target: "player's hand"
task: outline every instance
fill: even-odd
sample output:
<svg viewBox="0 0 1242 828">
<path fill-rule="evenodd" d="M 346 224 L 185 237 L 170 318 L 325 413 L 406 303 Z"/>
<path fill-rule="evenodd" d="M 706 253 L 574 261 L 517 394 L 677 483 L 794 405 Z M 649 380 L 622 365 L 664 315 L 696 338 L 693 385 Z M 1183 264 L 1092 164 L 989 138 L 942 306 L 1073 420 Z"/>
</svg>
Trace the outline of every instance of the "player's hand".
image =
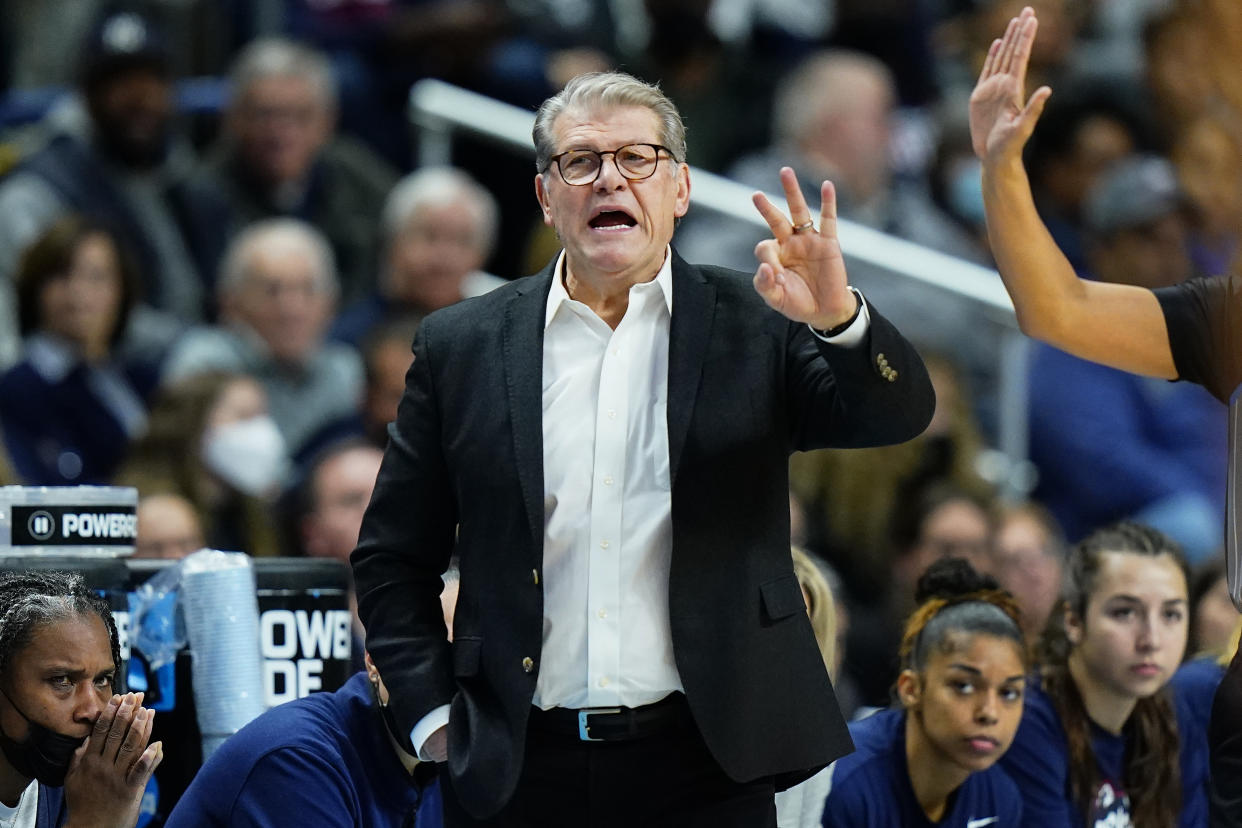
<svg viewBox="0 0 1242 828">
<path fill-rule="evenodd" d="M 148 781 L 163 757 L 162 744 L 158 742 L 148 745 L 155 712 L 142 707 L 142 693 L 113 696 L 98 718 L 86 741 L 76 752 L 65 779 L 64 788 L 66 804 L 69 816 L 66 826 L 89 825 L 98 828 L 131 828 L 136 822 L 141 801 Z"/>
<path fill-rule="evenodd" d="M 825 180 L 821 186 L 821 211 L 817 230 L 792 168 L 783 167 L 779 173 L 790 214 L 788 219 L 763 193 L 755 192 L 753 203 L 767 222 L 774 237 L 757 244 L 755 251 L 759 264 L 753 280 L 755 288 L 768 305 L 793 321 L 807 323 L 819 330 L 833 328 L 849 320 L 857 310 L 858 300 L 850 290 L 837 233 L 835 190 L 831 182 Z"/>
<path fill-rule="evenodd" d="M 1019 16 L 1011 19 L 1004 36 L 992 43 L 969 104 L 972 145 L 977 156 L 986 162 L 1019 157 L 1023 146 L 1030 137 L 1051 91 L 1047 86 L 1041 86 L 1026 100 L 1025 95 L 1026 72 L 1037 28 L 1037 21 L 1033 10 L 1026 6 Z"/>
</svg>

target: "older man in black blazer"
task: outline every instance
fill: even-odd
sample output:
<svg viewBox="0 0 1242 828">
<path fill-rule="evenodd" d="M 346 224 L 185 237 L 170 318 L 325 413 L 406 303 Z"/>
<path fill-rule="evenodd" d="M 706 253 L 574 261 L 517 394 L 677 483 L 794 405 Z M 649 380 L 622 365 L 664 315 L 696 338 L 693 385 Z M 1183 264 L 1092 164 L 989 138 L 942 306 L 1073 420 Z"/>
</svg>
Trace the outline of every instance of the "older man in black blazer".
<svg viewBox="0 0 1242 828">
<path fill-rule="evenodd" d="M 449 826 L 775 825 L 773 790 L 809 775 L 851 747 L 810 627 L 789 555 L 787 461 L 790 450 L 897 443 L 921 433 L 935 401 L 922 361 L 908 342 L 849 286 L 836 237 L 834 189 L 825 181 L 818 230 L 790 169 L 781 170 L 790 218 L 757 193 L 754 200 L 774 235 L 755 250 L 760 263 L 755 276 L 684 263 L 670 248 L 675 222 L 690 206 L 684 130 L 674 105 L 656 88 L 619 73 L 578 76 L 541 108 L 535 124 L 537 199 L 565 249 L 541 273 L 427 317 L 415 342 L 413 365 L 353 561 L 367 644 L 391 689 L 393 718 L 423 758 L 444 762 L 446 821 Z M 440 574 L 455 551 L 462 573 L 453 644 L 447 641 L 439 604 Z"/>
</svg>

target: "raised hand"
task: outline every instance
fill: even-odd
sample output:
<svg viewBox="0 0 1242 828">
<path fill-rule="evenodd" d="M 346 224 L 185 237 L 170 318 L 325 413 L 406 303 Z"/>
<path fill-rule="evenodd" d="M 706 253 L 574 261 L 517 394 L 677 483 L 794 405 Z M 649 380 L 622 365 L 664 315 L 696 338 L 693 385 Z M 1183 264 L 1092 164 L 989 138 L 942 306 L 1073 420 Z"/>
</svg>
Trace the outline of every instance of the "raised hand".
<svg viewBox="0 0 1242 828">
<path fill-rule="evenodd" d="M 827 330 L 849 320 L 856 312 L 858 300 L 849 289 L 845 267 L 837 235 L 835 191 L 831 182 L 825 181 L 821 187 L 821 213 L 817 230 L 792 168 L 784 167 L 780 169 L 780 178 L 790 213 L 789 219 L 761 193 L 754 193 L 753 202 L 768 224 L 774 237 L 757 244 L 755 253 L 759 263 L 754 279 L 754 287 L 768 305 L 793 321 L 807 323 L 816 329 Z"/>
<path fill-rule="evenodd" d="M 1042 86 L 1033 93 L 1028 101 L 1025 97 L 1026 70 L 1037 29 L 1037 21 L 1033 10 L 1026 6 L 1019 16 L 1011 20 L 1003 37 L 992 43 L 969 104 L 972 145 L 976 154 L 985 161 L 1019 157 L 1023 146 L 1029 138 L 1051 92 L 1048 87 Z"/>
<path fill-rule="evenodd" d="M 65 826 L 91 825 L 100 828 L 132 828 L 136 822 L 139 808 L 148 780 L 163 759 L 162 743 L 148 744 L 155 712 L 141 706 L 142 693 L 113 697 L 99 717 L 86 741 L 78 750 L 66 776 L 64 787 L 69 818 Z"/>
</svg>

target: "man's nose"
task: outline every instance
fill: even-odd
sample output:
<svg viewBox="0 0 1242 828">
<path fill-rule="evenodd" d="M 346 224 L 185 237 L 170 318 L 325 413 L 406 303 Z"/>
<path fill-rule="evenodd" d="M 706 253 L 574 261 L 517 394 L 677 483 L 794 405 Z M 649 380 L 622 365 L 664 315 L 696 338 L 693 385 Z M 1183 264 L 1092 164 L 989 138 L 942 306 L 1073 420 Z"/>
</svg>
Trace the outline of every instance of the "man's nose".
<svg viewBox="0 0 1242 828">
<path fill-rule="evenodd" d="M 622 188 L 628 184 L 628 179 L 621 173 L 615 154 L 609 153 L 601 158 L 601 165 L 599 173 L 594 183 L 596 189 L 600 191 L 610 191 Z"/>
</svg>

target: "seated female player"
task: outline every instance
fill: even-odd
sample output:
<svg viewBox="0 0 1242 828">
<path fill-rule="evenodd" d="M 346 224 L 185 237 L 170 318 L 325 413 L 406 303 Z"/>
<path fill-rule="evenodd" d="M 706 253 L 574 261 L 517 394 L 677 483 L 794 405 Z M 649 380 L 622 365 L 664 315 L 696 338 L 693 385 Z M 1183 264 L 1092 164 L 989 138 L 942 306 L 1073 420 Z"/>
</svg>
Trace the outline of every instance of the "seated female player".
<svg viewBox="0 0 1242 828">
<path fill-rule="evenodd" d="M 118 636 L 108 605 L 86 588 L 80 576 L 44 572 L 28 573 L 0 572 L 0 824 L 17 828 L 45 828 L 81 826 L 133 828 L 146 784 L 163 757 L 161 743 L 148 744 L 154 714 L 141 706 L 141 694 L 114 695 L 112 686 L 120 668 Z"/>
<path fill-rule="evenodd" d="M 1027 690 L 1026 710 L 1015 742 L 1000 764 L 1022 791 L 1025 826 L 1097 826 L 1132 825 L 1138 828 L 1206 826 L 1207 737 L 1184 703 L 1164 689 L 1182 660 L 1187 638 L 1188 620 L 1186 568 L 1176 544 L 1158 531 L 1130 522 L 1097 530 L 1073 548 L 1067 561 L 1062 611 L 1053 613 L 1041 643 L 1040 668 Z"/>
<path fill-rule="evenodd" d="M 895 686 L 902 707 L 883 711 L 849 726 L 857 750 L 835 763 L 823 817 L 824 828 L 886 828 L 890 826 L 952 826 L 956 828 L 1018 825 L 1022 808 L 1015 786 L 995 764 L 1011 744 L 1022 715 L 1027 666 L 1017 604 L 991 577 L 978 574 L 964 559 L 948 558 L 936 562 L 920 577 L 915 595 L 919 605 L 908 620 L 901 646 L 902 671 Z"/>
</svg>

